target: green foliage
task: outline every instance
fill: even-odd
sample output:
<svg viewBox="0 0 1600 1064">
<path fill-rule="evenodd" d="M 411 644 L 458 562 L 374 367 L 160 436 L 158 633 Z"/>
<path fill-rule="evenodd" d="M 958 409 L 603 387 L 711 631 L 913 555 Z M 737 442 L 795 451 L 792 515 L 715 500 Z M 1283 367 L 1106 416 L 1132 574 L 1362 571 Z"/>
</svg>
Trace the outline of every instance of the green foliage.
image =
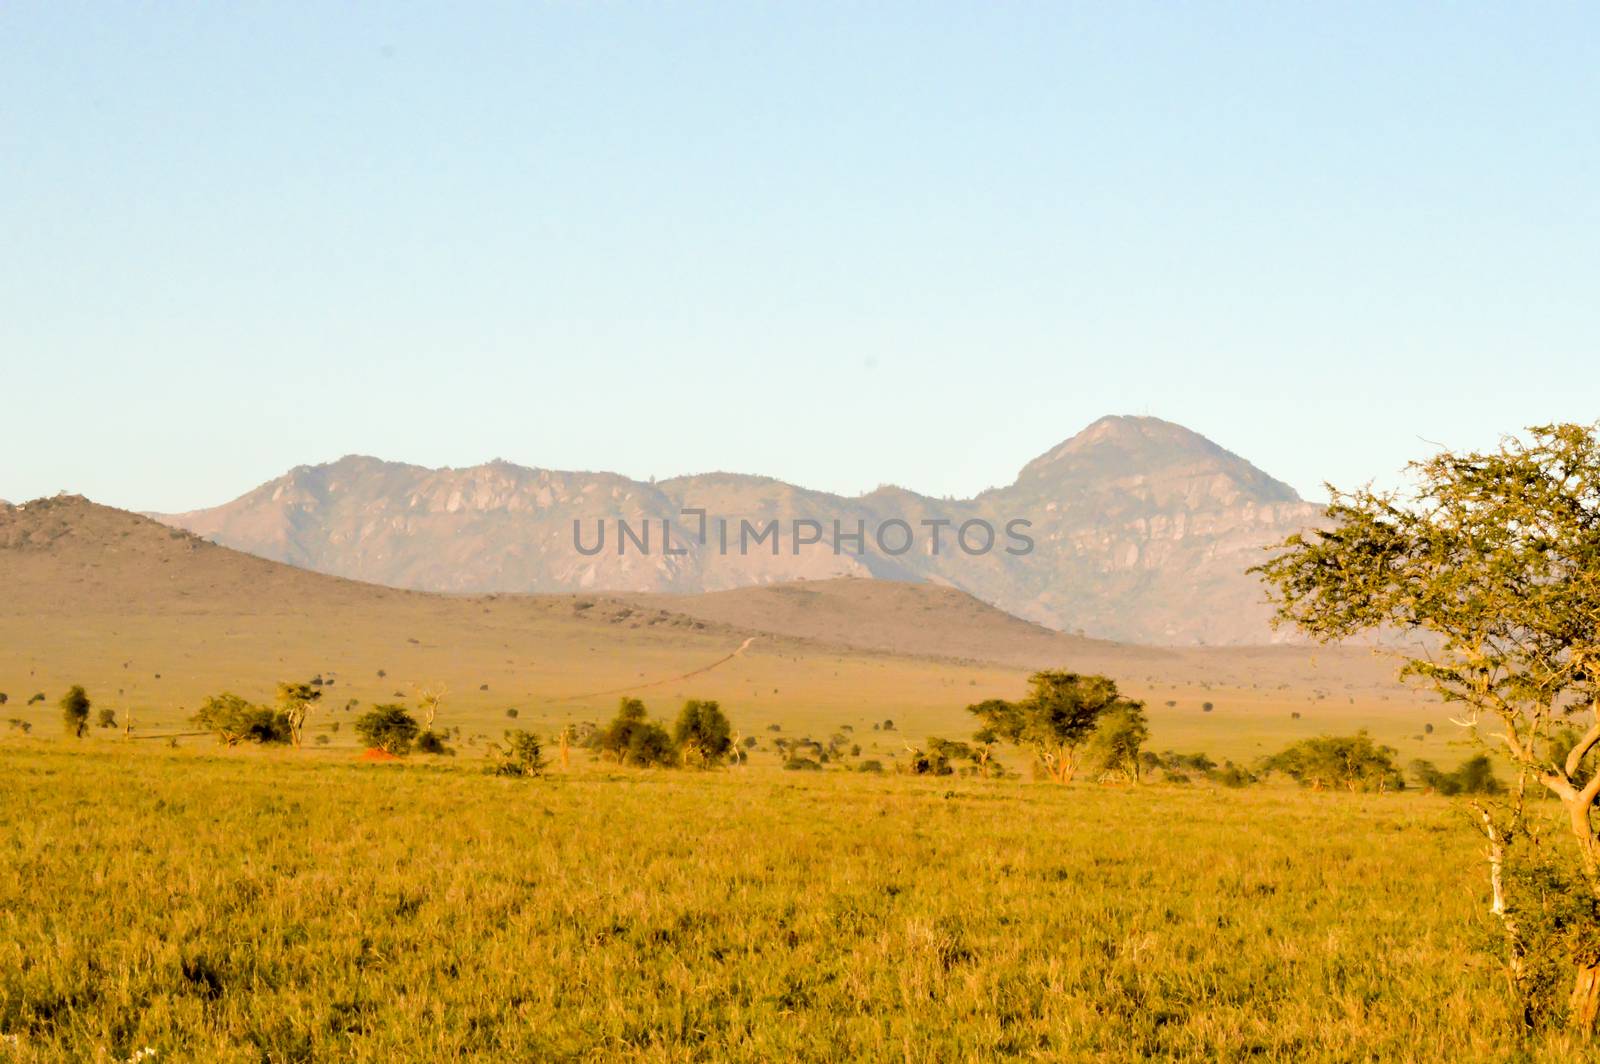
<svg viewBox="0 0 1600 1064">
<path fill-rule="evenodd" d="M 1394 761 L 1395 750 L 1377 743 L 1363 730 L 1351 737 L 1321 737 L 1303 740 L 1264 760 L 1263 770 L 1280 772 L 1315 790 L 1335 788 L 1351 791 L 1383 791 L 1404 789 L 1404 781 Z"/>
<path fill-rule="evenodd" d="M 1089 753 L 1102 774 L 1123 777 L 1135 783 L 1139 779 L 1141 746 L 1149 737 L 1148 721 L 1141 703 L 1125 702 L 1110 707 L 1101 714 L 1089 739 Z"/>
<path fill-rule="evenodd" d="M 291 741 L 291 733 L 287 717 L 280 711 L 252 703 L 234 693 L 224 693 L 206 698 L 192 719 L 196 725 L 217 735 L 219 742 L 232 747 L 243 742 L 262 744 L 287 743 Z"/>
<path fill-rule="evenodd" d="M 1600 846 L 1593 820 L 1600 784 L 1594 753 L 1600 746 L 1600 440 L 1594 426 L 1563 424 L 1531 428 L 1527 438 L 1506 439 L 1493 452 L 1443 453 L 1411 467 L 1413 487 L 1404 493 L 1336 492 L 1326 512 L 1331 527 L 1288 537 L 1278 555 L 1259 568 L 1276 597 L 1278 618 L 1326 641 L 1383 628 L 1425 634 L 1402 673 L 1429 685 L 1470 726 L 1492 728 L 1492 748 L 1503 753 L 1520 777 L 1541 787 L 1564 806 L 1570 867 L 1545 877 L 1546 888 L 1577 892 L 1578 897 L 1536 900 L 1540 906 L 1588 907 L 1600 893 Z M 1479 820 L 1491 853 L 1526 849 L 1533 832 L 1520 788 L 1510 801 L 1478 804 Z M 1591 976 L 1579 956 L 1575 990 L 1588 987 Z M 1511 897 L 1507 906 L 1527 911 L 1536 899 Z M 1509 916 L 1503 923 L 1508 938 L 1516 938 L 1515 920 Z M 1534 962 L 1511 956 L 1511 973 Z M 1576 1018 L 1581 1028 L 1593 1027 L 1593 1013 Z M 1529 885 L 1510 883 L 1509 894 Z"/>
<path fill-rule="evenodd" d="M 638 699 L 622 698 L 617 715 L 606 728 L 596 733 L 593 746 L 603 755 L 622 765 L 642 767 L 671 765 L 675 759 L 675 749 L 671 738 L 661 726 L 649 720 L 645 705 Z"/>
<path fill-rule="evenodd" d="M 1419 759 L 1412 761 L 1409 767 L 1412 777 L 1424 787 L 1446 796 L 1467 795 L 1500 795 L 1506 791 L 1504 784 L 1495 777 L 1492 764 L 1488 756 L 1481 753 L 1467 760 L 1453 772 L 1447 773 L 1441 771 L 1430 761 Z"/>
<path fill-rule="evenodd" d="M 302 743 L 305 723 L 310 709 L 322 696 L 320 676 L 317 683 L 302 683 L 280 682 L 277 686 L 276 696 L 278 708 L 289 725 L 291 741 L 298 748 Z"/>
<path fill-rule="evenodd" d="M 376 705 L 369 711 L 356 719 L 354 726 L 357 733 L 369 747 L 379 749 L 396 756 L 403 756 L 409 752 L 421 728 L 413 715 L 403 705 L 395 704 Z"/>
<path fill-rule="evenodd" d="M 65 730 L 69 736 L 81 739 L 87 734 L 91 702 L 82 685 L 73 685 L 62 698 L 59 703 Z"/>
<path fill-rule="evenodd" d="M 522 777 L 541 775 L 548 766 L 542 754 L 542 746 L 536 735 L 523 729 L 511 729 L 504 733 L 505 747 L 493 743 L 490 748 L 491 771 L 499 776 Z"/>
<path fill-rule="evenodd" d="M 1029 677 L 1030 693 L 1019 702 L 991 699 L 967 707 L 982 722 L 976 737 L 980 743 L 1009 742 L 1032 752 L 1049 777 L 1060 784 L 1069 781 L 1077 770 L 1083 746 L 1094 732 L 1103 715 L 1112 711 L 1120 721 L 1121 738 L 1107 747 L 1116 752 L 1120 763 L 1126 762 L 1125 744 L 1137 735 L 1132 756 L 1136 757 L 1138 743 L 1143 741 L 1143 704 L 1119 696 L 1115 682 L 1106 677 L 1061 671 L 1041 671 Z"/>
<path fill-rule="evenodd" d="M 689 700 L 683 706 L 674 729 L 673 739 L 678 748 L 683 764 L 695 767 L 708 767 L 719 763 L 729 756 L 733 749 L 731 724 L 716 701 Z"/>
</svg>

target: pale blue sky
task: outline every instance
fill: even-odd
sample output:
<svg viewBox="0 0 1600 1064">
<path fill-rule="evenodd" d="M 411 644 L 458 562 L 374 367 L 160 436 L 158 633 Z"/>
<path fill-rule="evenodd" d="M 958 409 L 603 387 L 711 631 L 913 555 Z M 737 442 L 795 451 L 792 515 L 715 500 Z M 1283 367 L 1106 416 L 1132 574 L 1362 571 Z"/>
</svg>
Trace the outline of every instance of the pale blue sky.
<svg viewBox="0 0 1600 1064">
<path fill-rule="evenodd" d="M 67 489 L 135 509 L 184 509 L 221 502 L 292 466 L 359 452 L 438 466 L 489 460 L 660 476 L 727 468 L 847 493 L 892 481 L 931 494 L 965 494 L 1010 480 L 1021 465 L 1104 413 L 1153 413 L 1201 431 L 1305 492 L 1390 472 L 1437 441 L 1466 447 L 1533 421 L 1600 418 L 1600 15 L 1584 5 L 955 4 L 252 5 L 5 4 L 0 25 L 0 497 L 16 500 Z"/>
</svg>

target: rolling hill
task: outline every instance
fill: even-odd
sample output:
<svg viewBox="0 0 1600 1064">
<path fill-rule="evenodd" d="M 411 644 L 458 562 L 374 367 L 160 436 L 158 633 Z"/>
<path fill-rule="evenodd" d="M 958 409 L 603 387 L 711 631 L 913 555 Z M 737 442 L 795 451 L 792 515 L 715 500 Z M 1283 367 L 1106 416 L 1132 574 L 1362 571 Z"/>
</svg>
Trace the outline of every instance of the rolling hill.
<svg viewBox="0 0 1600 1064">
<path fill-rule="evenodd" d="M 4 714 L 48 735 L 56 730 L 54 701 L 69 683 L 84 683 L 98 704 L 133 714 L 141 732 L 177 729 L 205 695 L 227 690 L 265 700 L 277 679 L 323 678 L 323 726 L 336 746 L 349 744 L 349 730 L 331 731 L 358 704 L 412 700 L 419 686 L 447 687 L 445 723 L 491 737 L 508 724 L 507 709 L 535 728 L 608 715 L 620 694 L 637 694 L 663 714 L 684 697 L 718 698 L 749 734 L 775 724 L 789 731 L 822 732 L 848 724 L 863 732 L 889 718 L 909 737 L 970 732 L 965 705 L 985 697 L 1018 695 L 1029 671 L 1046 666 L 1108 673 L 1150 704 L 1158 741 L 1227 753 L 1330 727 L 1367 726 L 1397 742 L 1409 740 L 1432 709 L 1395 685 L 1391 665 L 1368 652 L 1295 647 L 1149 648 L 1074 637 L 1013 617 L 948 586 L 843 578 L 691 594 L 458 595 L 393 589 L 319 574 L 238 552 L 130 513 L 65 496 L 0 508 L 0 646 L 0 691 L 9 695 Z M 900 746 L 884 737 L 886 756 Z"/>
</svg>

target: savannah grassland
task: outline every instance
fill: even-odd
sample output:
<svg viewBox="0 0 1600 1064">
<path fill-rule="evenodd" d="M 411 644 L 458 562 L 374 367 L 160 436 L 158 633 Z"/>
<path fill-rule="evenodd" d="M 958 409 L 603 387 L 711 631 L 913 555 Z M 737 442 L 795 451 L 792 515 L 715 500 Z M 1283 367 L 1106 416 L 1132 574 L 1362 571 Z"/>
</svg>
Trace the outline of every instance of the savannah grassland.
<svg viewBox="0 0 1600 1064">
<path fill-rule="evenodd" d="M 1561 1037 L 1525 1044 L 1493 960 L 1482 859 L 1458 809 L 1433 796 L 1310 793 L 1272 785 L 1235 791 L 1202 784 L 1119 787 L 781 771 L 756 765 L 705 772 L 610 770 L 583 757 L 539 780 L 496 779 L 465 757 L 365 766 L 325 753 L 10 738 L 0 751 L 0 1057 L 22 1061 L 115 1060 L 152 1046 L 162 1061 L 689 1059 L 1446 1061 L 1575 1058 Z"/>
<path fill-rule="evenodd" d="M 1361 651 L 1127 648 L 1043 632 L 927 587 L 846 581 L 671 602 L 612 596 L 443 597 L 368 587 L 249 558 L 78 499 L 13 510 L 0 534 L 0 835 L 0 1061 L 124 1060 L 150 1046 L 162 1061 L 694 1059 L 1451 1061 L 1574 1058 L 1558 1034 L 1524 1043 L 1497 964 L 1483 855 L 1462 810 L 1435 796 L 1308 793 L 1274 782 L 1241 790 L 1157 782 L 1130 787 L 1036 783 L 1013 754 L 1014 779 L 916 778 L 891 772 L 907 741 L 970 736 L 969 702 L 1020 695 L 1033 667 L 1105 672 L 1150 706 L 1151 747 L 1251 761 L 1299 739 L 1367 727 L 1400 753 L 1450 766 L 1463 757 L 1443 709 L 1396 686 L 1391 665 Z M 542 779 L 509 780 L 483 772 L 485 744 L 513 725 L 549 736 L 564 723 L 607 720 L 624 690 L 669 720 L 684 697 L 719 699 L 742 735 L 760 741 L 748 765 L 704 772 L 614 769 L 580 754 Z M 223 749 L 186 723 L 204 696 L 226 690 L 267 702 L 277 680 L 325 679 L 304 750 Z M 454 756 L 363 766 L 352 723 L 364 708 L 443 685 Z M 63 740 L 56 700 L 74 682 L 134 727 Z M 827 739 L 845 729 L 862 751 L 813 773 L 780 770 L 776 737 Z M 890 773 L 845 771 L 870 758 Z"/>
</svg>

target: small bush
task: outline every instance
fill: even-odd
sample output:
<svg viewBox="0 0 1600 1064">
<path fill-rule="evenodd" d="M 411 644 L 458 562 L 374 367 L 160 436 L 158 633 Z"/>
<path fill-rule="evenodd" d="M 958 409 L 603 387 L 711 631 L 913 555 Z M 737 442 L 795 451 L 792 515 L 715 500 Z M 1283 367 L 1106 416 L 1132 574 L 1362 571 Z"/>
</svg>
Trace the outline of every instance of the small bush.
<svg viewBox="0 0 1600 1064">
<path fill-rule="evenodd" d="M 784 770 L 799 771 L 820 771 L 822 767 L 819 762 L 808 758 L 790 758 L 783 763 Z"/>
<path fill-rule="evenodd" d="M 115 710 L 108 708 L 103 708 L 98 713 L 96 717 L 96 724 L 99 728 L 106 729 L 114 728 L 118 725 Z"/>
<path fill-rule="evenodd" d="M 731 724 L 716 701 L 689 700 L 685 703 L 676 723 L 673 738 L 684 764 L 699 767 L 709 767 L 727 758 L 732 750 Z"/>
<path fill-rule="evenodd" d="M 1409 767 L 1412 776 L 1424 787 L 1446 796 L 1467 795 L 1495 795 L 1505 792 L 1505 785 L 1494 776 L 1491 761 L 1487 755 L 1481 753 L 1469 759 L 1453 772 L 1447 773 L 1441 771 L 1429 761 L 1419 759 L 1412 761 Z"/>
<path fill-rule="evenodd" d="M 504 712 L 505 717 L 509 719 L 517 719 L 519 715 L 519 710 L 516 708 L 507 708 Z"/>
<path fill-rule="evenodd" d="M 642 767 L 671 765 L 675 759 L 672 739 L 664 729 L 648 719 L 644 704 L 636 699 L 622 698 L 617 715 L 606 729 L 597 733 L 593 741 L 594 749 L 622 764 Z"/>
<path fill-rule="evenodd" d="M 497 744 L 491 744 L 490 755 L 493 759 L 490 771 L 497 775 L 512 777 L 523 777 L 539 775 L 545 770 L 546 762 L 542 755 L 542 746 L 535 734 L 519 729 L 504 732 L 505 748 Z"/>
<path fill-rule="evenodd" d="M 884 772 L 884 767 L 880 760 L 863 760 L 857 766 L 857 772 L 881 774 Z"/>
<path fill-rule="evenodd" d="M 426 730 L 416 737 L 415 748 L 418 752 L 433 755 L 450 755 L 454 752 L 447 746 L 442 736 L 431 730 Z"/>
<path fill-rule="evenodd" d="M 369 746 L 397 756 L 403 756 L 408 753 L 420 730 L 418 723 L 405 707 L 397 704 L 378 705 L 357 719 L 354 726 L 358 734 Z"/>
</svg>

